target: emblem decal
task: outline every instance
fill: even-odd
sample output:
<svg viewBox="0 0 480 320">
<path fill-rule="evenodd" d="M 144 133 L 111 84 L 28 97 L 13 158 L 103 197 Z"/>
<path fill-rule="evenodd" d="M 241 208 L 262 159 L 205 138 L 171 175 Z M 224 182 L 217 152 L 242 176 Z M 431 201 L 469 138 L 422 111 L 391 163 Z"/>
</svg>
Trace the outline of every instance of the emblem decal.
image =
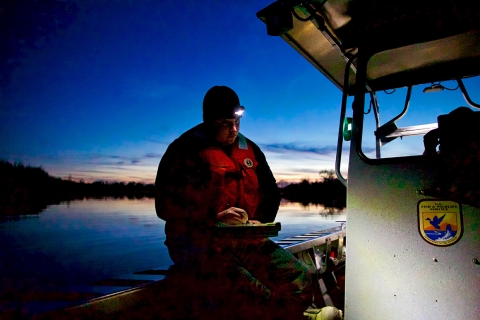
<svg viewBox="0 0 480 320">
<path fill-rule="evenodd" d="M 245 164 L 247 168 L 252 168 L 253 166 L 253 161 L 251 159 L 247 158 L 244 159 L 244 164 Z"/>
<path fill-rule="evenodd" d="M 463 222 L 461 209 L 461 205 L 458 203 L 453 201 L 435 200 L 421 200 L 418 204 L 418 224 L 419 232 L 423 239 L 432 245 L 441 246 L 449 246 L 454 244 L 459 241 L 463 233 Z"/>
</svg>

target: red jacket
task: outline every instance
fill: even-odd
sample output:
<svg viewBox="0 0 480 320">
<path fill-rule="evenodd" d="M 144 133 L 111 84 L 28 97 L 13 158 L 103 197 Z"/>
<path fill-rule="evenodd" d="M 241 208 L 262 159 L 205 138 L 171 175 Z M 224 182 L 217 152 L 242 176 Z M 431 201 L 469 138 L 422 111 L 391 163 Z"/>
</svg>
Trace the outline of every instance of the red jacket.
<svg viewBox="0 0 480 320">
<path fill-rule="evenodd" d="M 260 203 L 259 187 L 256 172 L 256 168 L 258 164 L 251 146 L 247 143 L 246 138 L 240 133 L 232 146 L 230 155 L 227 155 L 220 147 L 208 147 L 201 151 L 200 155 L 203 160 L 210 164 L 211 178 L 204 192 L 216 194 L 216 200 L 212 204 L 216 212 L 220 212 L 231 207 L 236 207 L 244 209 L 248 214 L 249 220 L 253 219 Z"/>
<path fill-rule="evenodd" d="M 253 142 L 239 134 L 233 145 L 226 150 L 207 137 L 202 123 L 184 133 L 169 146 L 159 165 L 156 181 L 156 211 L 158 216 L 167 222 L 165 228 L 168 246 L 185 241 L 198 241 L 198 235 L 203 227 L 212 226 L 216 223 L 216 214 L 230 207 L 238 207 L 247 211 L 249 218 L 265 222 L 274 221 L 279 205 L 280 197 L 276 182 L 263 154 Z"/>
</svg>

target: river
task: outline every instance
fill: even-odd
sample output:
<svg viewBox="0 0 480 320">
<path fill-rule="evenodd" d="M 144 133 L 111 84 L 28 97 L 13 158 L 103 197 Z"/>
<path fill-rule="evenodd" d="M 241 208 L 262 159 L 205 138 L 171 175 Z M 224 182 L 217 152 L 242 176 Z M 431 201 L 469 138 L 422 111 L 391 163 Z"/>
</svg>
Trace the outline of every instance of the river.
<svg viewBox="0 0 480 320">
<path fill-rule="evenodd" d="M 153 199 L 131 199 L 80 200 L 51 206 L 38 215 L 0 218 L 0 284 L 2 288 L 13 288 L 17 292 L 60 287 L 75 284 L 87 283 L 120 275 L 169 265 L 171 261 L 165 246 L 164 222 L 156 216 Z M 282 223 L 282 230 L 274 240 L 288 237 L 292 235 L 316 231 L 339 225 L 338 220 L 345 220 L 346 216 L 343 212 L 330 213 L 321 206 L 302 207 L 299 203 L 290 203 L 282 201 L 276 220 Z"/>
</svg>

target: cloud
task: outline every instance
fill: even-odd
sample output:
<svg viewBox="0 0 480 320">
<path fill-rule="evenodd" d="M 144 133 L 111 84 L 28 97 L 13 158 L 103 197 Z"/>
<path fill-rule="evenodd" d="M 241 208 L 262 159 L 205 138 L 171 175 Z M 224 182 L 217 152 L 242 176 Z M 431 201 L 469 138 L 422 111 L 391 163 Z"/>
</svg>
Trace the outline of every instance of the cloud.
<svg viewBox="0 0 480 320">
<path fill-rule="evenodd" d="M 276 153 L 288 153 L 292 152 L 299 153 L 308 153 L 320 155 L 330 155 L 336 152 L 337 148 L 334 146 L 317 147 L 309 146 L 304 146 L 299 144 L 293 143 L 286 144 L 276 143 L 271 144 L 265 144 L 261 146 L 264 151 L 268 151 Z"/>
<path fill-rule="evenodd" d="M 298 173 L 291 171 L 290 172 L 286 171 L 280 171 L 275 173 L 275 176 L 286 176 L 294 178 L 299 179 L 299 177 Z"/>
<path fill-rule="evenodd" d="M 322 147 L 310 146 L 299 143 L 273 143 L 271 144 L 262 144 L 260 145 L 263 151 L 268 151 L 274 153 L 282 154 L 295 153 L 311 154 L 320 155 L 335 155 L 337 151 L 337 146 L 330 145 Z M 372 147 L 368 147 L 364 146 L 361 150 L 365 153 L 373 153 L 377 150 Z M 345 156 L 349 151 L 349 145 L 344 145 L 342 149 L 342 154 Z"/>
<path fill-rule="evenodd" d="M 295 168 L 290 171 L 294 172 L 307 173 L 319 174 L 320 170 L 321 169 L 304 168 Z"/>
<path fill-rule="evenodd" d="M 362 150 L 364 154 L 372 153 L 375 154 L 376 150 L 376 148 L 370 147 L 363 147 Z"/>
<path fill-rule="evenodd" d="M 155 153 L 146 153 L 144 157 L 148 159 L 149 158 L 160 158 L 164 155 L 163 154 Z"/>
<path fill-rule="evenodd" d="M 125 165 L 134 165 L 141 164 L 143 160 L 160 159 L 163 155 L 156 153 L 147 153 L 141 156 L 128 157 L 130 156 L 108 155 L 96 154 L 86 155 L 88 160 L 84 163 L 91 165 L 99 165 L 103 166 L 103 165 L 107 166 L 118 165 L 118 166 Z"/>
<path fill-rule="evenodd" d="M 76 169 L 78 168 L 69 169 L 69 172 L 84 173 L 92 174 L 96 173 L 105 174 L 110 174 L 115 171 L 119 170 L 123 170 L 126 171 L 130 169 L 120 167 L 116 167 L 112 166 L 111 168 L 106 168 L 105 170 L 91 169 L 93 168 L 83 169 Z"/>
<path fill-rule="evenodd" d="M 173 141 L 167 141 L 160 139 L 152 138 L 148 138 L 146 139 L 145 140 L 145 141 L 150 142 L 157 144 L 161 144 L 167 146 Z M 168 131 L 169 129 L 167 128 L 165 129 L 164 130 L 164 131 Z"/>
</svg>

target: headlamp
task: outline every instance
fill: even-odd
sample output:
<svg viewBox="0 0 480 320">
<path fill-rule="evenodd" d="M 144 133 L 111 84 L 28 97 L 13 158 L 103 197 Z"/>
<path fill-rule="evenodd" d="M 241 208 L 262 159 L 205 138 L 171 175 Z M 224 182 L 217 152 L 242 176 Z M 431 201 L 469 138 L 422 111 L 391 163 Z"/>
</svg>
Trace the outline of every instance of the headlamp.
<svg viewBox="0 0 480 320">
<path fill-rule="evenodd" d="M 237 117 L 241 117 L 243 114 L 245 110 L 246 109 L 242 106 L 239 106 L 238 108 L 234 110 L 234 115 Z"/>
<path fill-rule="evenodd" d="M 245 108 L 241 106 L 233 112 L 234 115 L 238 117 L 241 117 L 244 112 L 245 112 Z"/>
</svg>

